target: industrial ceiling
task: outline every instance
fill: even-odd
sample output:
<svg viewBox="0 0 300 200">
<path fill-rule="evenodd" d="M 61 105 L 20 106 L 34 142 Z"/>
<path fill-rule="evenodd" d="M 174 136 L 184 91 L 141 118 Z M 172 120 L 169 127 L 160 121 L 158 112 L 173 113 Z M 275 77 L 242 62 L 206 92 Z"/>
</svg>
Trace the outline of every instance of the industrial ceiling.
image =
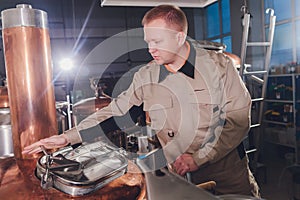
<svg viewBox="0 0 300 200">
<path fill-rule="evenodd" d="M 101 6 L 143 6 L 148 7 L 146 6 L 151 6 L 151 7 L 163 4 L 169 4 L 176 5 L 180 7 L 194 7 L 201 8 L 206 6 L 217 1 L 218 0 L 101 0 Z"/>
</svg>

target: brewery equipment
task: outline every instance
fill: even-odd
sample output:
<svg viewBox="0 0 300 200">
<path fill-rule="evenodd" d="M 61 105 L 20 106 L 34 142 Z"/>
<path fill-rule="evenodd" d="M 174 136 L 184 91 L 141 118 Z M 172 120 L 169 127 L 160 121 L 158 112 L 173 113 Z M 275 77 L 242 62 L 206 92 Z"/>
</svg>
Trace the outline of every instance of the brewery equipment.
<svg viewBox="0 0 300 200">
<path fill-rule="evenodd" d="M 75 196 L 80 196 L 88 194 L 97 190 L 124 174 L 127 169 L 127 160 L 124 155 L 124 151 L 121 149 L 115 148 L 105 143 L 99 141 L 94 143 L 83 145 L 74 150 L 70 147 L 65 148 L 58 151 L 53 154 L 49 154 L 43 149 L 45 155 L 38 160 L 36 174 L 41 180 L 41 186 L 46 189 L 53 187 L 65 193 Z"/>
<path fill-rule="evenodd" d="M 10 114 L 9 103 L 7 87 L 6 86 L 2 86 L 1 88 L 0 86 L 0 157 L 14 156 L 13 155 L 13 146 L 11 130 Z"/>
<path fill-rule="evenodd" d="M 44 138 L 57 134 L 57 130 L 56 109 L 54 97 L 54 91 L 52 83 L 52 67 L 49 35 L 47 17 L 47 13 L 41 10 L 33 9 L 30 5 L 22 4 L 14 8 L 5 10 L 1 12 L 5 62 L 8 87 L 10 111 L 12 128 L 13 142 L 15 157 L 11 158 L 0 159 L 0 169 L 1 173 L 0 180 L 0 196 L 4 198 L 17 199 L 70 199 L 70 194 L 78 195 L 89 193 L 90 189 L 84 190 L 70 187 L 74 183 L 78 185 L 78 180 L 74 179 L 67 179 L 55 176 L 59 171 L 54 172 L 48 167 L 48 177 L 52 176 L 55 182 L 52 182 L 55 189 L 62 179 L 66 185 L 59 188 L 66 193 L 55 190 L 43 190 L 38 179 L 34 175 L 34 170 L 36 167 L 36 159 L 23 159 L 33 157 L 21 155 L 21 152 L 24 147 Z M 73 163 L 73 167 L 87 165 L 84 169 L 78 167 L 78 172 L 82 172 L 85 177 L 97 183 L 94 189 L 103 187 L 92 194 L 86 195 L 81 199 L 95 199 L 100 197 L 103 199 L 144 199 L 145 193 L 145 186 L 144 179 L 140 171 L 132 162 L 129 162 L 127 167 L 127 160 L 118 154 L 118 150 L 110 149 L 109 148 L 99 151 L 98 147 L 91 148 L 91 152 L 85 152 L 84 147 L 78 149 L 72 150 L 68 153 L 63 150 L 51 157 L 47 155 L 38 160 L 37 175 L 47 174 L 46 160 L 53 162 L 54 157 L 60 154 L 67 158 L 63 161 L 71 162 L 71 154 L 80 154 L 85 161 L 81 160 L 77 160 Z M 106 169 L 99 174 L 104 176 L 96 176 L 97 180 L 92 180 L 94 168 L 92 164 L 99 165 L 101 169 Z M 92 188 L 88 181 L 79 183 Z M 108 159 L 99 162 L 99 157 Z M 114 164 L 113 166 L 105 165 L 108 163 Z M 90 160 L 84 156 L 89 155 Z M 75 193 L 68 191 L 74 189 Z M 48 182 L 42 185 L 46 187 Z M 44 177 L 43 181 L 48 180 Z M 127 168 L 128 172 L 124 174 Z"/>
<path fill-rule="evenodd" d="M 14 8 L 5 10 L 1 12 L 2 22 L 2 31 L 4 50 L 4 54 L 8 88 L 9 100 L 11 116 L 14 153 L 16 158 L 24 158 L 21 152 L 24 147 L 46 137 L 57 134 L 56 110 L 55 108 L 54 91 L 52 83 L 52 67 L 50 43 L 47 18 L 47 13 L 41 10 L 34 9 L 29 5 L 25 4 L 21 4 Z"/>
</svg>

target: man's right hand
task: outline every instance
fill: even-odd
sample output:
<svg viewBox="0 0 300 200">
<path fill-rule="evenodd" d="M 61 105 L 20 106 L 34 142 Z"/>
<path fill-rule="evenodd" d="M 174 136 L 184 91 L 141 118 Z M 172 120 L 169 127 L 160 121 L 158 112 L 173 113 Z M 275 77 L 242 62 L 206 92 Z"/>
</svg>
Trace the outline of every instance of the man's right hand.
<svg viewBox="0 0 300 200">
<path fill-rule="evenodd" d="M 41 152 L 43 150 L 39 147 L 42 145 L 47 149 L 51 149 L 60 148 L 65 146 L 69 143 L 66 136 L 63 134 L 59 135 L 55 135 L 48 138 L 42 139 L 37 142 L 34 143 L 24 148 L 24 149 L 22 152 L 22 154 L 32 154 Z"/>
</svg>

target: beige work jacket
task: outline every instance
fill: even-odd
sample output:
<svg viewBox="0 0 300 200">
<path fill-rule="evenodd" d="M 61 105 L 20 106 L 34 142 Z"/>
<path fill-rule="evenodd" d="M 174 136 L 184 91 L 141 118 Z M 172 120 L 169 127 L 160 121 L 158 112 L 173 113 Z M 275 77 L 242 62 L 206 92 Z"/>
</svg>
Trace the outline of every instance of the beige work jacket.
<svg viewBox="0 0 300 200">
<path fill-rule="evenodd" d="M 108 106 L 98 111 L 85 119 L 76 127 L 70 130 L 65 133 L 72 144 L 81 142 L 79 131 L 96 125 L 110 117 L 123 115 L 134 105 L 140 105 L 144 102 L 144 110 L 149 112 L 152 129 L 156 131 L 158 137 L 163 147 L 164 153 L 169 163 L 171 163 L 179 156 L 183 153 L 191 153 L 198 166 L 208 163 L 213 163 L 221 159 L 237 147 L 248 133 L 250 122 L 250 116 L 251 98 L 246 88 L 240 78 L 230 59 L 222 53 L 202 49 L 193 41 L 193 45 L 196 51 L 195 64 L 195 71 L 194 78 L 188 77 L 183 72 L 172 73 L 168 74 L 164 79 L 160 80 L 160 75 L 161 67 L 153 61 L 147 64 L 136 72 L 129 88 L 112 101 Z"/>
</svg>

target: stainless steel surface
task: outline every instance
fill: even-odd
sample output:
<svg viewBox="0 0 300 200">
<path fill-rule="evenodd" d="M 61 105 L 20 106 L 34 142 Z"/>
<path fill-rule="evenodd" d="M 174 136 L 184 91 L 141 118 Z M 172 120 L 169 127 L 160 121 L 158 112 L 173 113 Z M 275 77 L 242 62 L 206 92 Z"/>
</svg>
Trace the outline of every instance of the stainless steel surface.
<svg viewBox="0 0 300 200">
<path fill-rule="evenodd" d="M 201 199 L 210 200 L 215 200 L 219 199 L 206 191 L 202 189 L 197 187 L 191 183 L 188 182 L 184 179 L 175 174 L 171 173 L 164 169 L 162 169 L 163 175 L 158 176 L 153 172 L 149 172 L 145 173 L 146 182 L 147 188 L 147 200 L 165 200 L 169 199 L 176 200 L 184 200 L 182 199 L 197 200 Z"/>
<path fill-rule="evenodd" d="M 11 125 L 10 114 L 10 109 L 8 108 L 0 108 L 0 125 Z"/>
<path fill-rule="evenodd" d="M 68 121 L 68 117 L 67 119 L 68 113 L 68 109 L 69 103 L 66 101 L 59 101 L 61 102 L 56 102 L 56 108 L 57 112 L 56 112 L 58 127 L 58 133 L 60 134 L 67 130 L 68 126 L 67 127 Z"/>
<path fill-rule="evenodd" d="M 11 126 L 9 125 L 0 125 L 0 158 L 3 157 L 8 157 L 13 156 L 13 143 L 12 139 Z"/>
<path fill-rule="evenodd" d="M 148 162 L 153 160 L 152 156 L 153 157 L 161 157 L 162 149 L 155 149 L 147 154 L 141 156 L 135 161 L 145 175 L 147 190 L 147 200 L 167 200 L 165 199 L 180 200 L 186 199 L 193 200 L 200 200 L 198 199 L 212 200 L 219 199 L 213 195 L 189 182 L 182 177 L 165 169 L 166 164 L 162 167 L 158 167 L 156 166 L 153 170 L 153 163 Z M 166 161 L 160 160 L 159 163 L 166 163 Z M 158 171 L 159 168 L 159 174 Z"/>
<path fill-rule="evenodd" d="M 29 27 L 27 26 L 42 28 L 48 28 L 47 14 L 45 11 L 34 9 L 32 9 L 31 5 L 25 4 L 20 4 L 16 6 L 16 8 L 7 9 L 1 12 L 2 18 L 2 29 L 6 28 L 24 26 Z"/>
<path fill-rule="evenodd" d="M 145 153 L 149 152 L 149 149 L 148 136 L 139 136 L 141 137 L 137 137 L 138 141 L 138 152 L 141 153 Z"/>
<path fill-rule="evenodd" d="M 36 165 L 36 159 L 17 159 L 10 157 L 11 158 L 0 159 L 0 199 L 11 200 L 38 200 L 42 199 L 55 200 L 57 199 L 64 200 L 74 199 L 74 197 L 54 189 L 45 190 L 41 188 L 39 180 L 34 176 L 34 172 Z M 76 198 L 82 200 L 121 200 L 130 200 L 134 199 L 139 200 L 143 200 L 145 196 L 145 180 L 138 167 L 131 162 L 128 162 L 128 172 L 124 175 L 116 179 L 97 191 L 93 193 Z"/>
<path fill-rule="evenodd" d="M 61 150 L 56 152 L 52 155 L 47 154 L 40 158 L 37 164 L 37 168 L 36 175 L 41 179 L 42 187 L 47 189 L 52 186 L 57 189 L 73 196 L 81 196 L 95 191 L 101 188 L 107 184 L 125 173 L 128 165 L 127 160 L 120 149 L 114 148 L 102 142 L 90 143 L 92 144 L 83 145 L 74 150 L 70 147 Z"/>
<path fill-rule="evenodd" d="M 22 149 L 26 146 L 46 137 L 57 134 L 56 110 L 55 108 L 54 91 L 52 81 L 52 67 L 50 43 L 49 33 L 46 25 L 47 21 L 47 15 L 42 11 L 31 9 L 30 6 L 22 5 L 15 8 L 2 11 L 2 31 L 4 47 L 4 53 L 9 96 L 14 98 L 9 98 L 11 117 L 14 148 L 14 153 L 16 158 L 29 158 L 33 156 L 26 156 L 21 154 Z"/>
<path fill-rule="evenodd" d="M 259 199 L 254 197 L 242 195 L 230 194 L 232 195 L 224 195 L 218 196 L 218 199 L 223 200 L 262 200 L 264 199 Z"/>
<path fill-rule="evenodd" d="M 0 108 L 0 158 L 6 157 L 10 157 L 14 155 L 13 152 L 13 145 L 11 128 L 10 113 L 10 109 L 8 108 Z"/>
</svg>

